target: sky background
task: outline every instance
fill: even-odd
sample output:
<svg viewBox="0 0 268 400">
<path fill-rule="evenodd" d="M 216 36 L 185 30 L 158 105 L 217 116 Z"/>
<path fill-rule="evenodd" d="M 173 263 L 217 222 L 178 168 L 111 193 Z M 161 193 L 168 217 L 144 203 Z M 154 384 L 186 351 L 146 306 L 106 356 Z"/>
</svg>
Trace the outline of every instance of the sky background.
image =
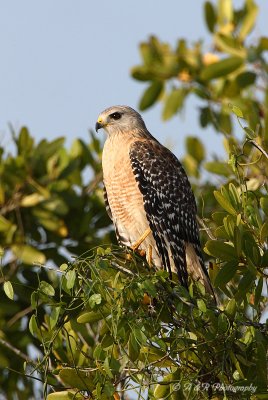
<svg viewBox="0 0 268 400">
<path fill-rule="evenodd" d="M 27 126 L 38 141 L 42 138 L 52 139 L 61 136 L 65 136 L 69 145 L 76 136 L 88 140 L 88 129 L 93 128 L 98 115 L 103 109 L 116 104 L 125 104 L 137 108 L 140 97 L 146 85 L 132 79 L 130 75 L 131 67 L 140 63 L 139 44 L 153 34 L 174 46 L 178 38 L 185 38 L 190 42 L 203 38 L 209 51 L 209 38 L 203 19 L 203 1 L 197 0 L 180 1 L 170 0 L 163 1 L 157 0 L 115 1 L 93 0 L 48 0 L 44 1 L 28 0 L 0 0 L 0 145 L 10 148 L 9 122 L 17 131 L 23 124 Z M 197 102 L 190 100 L 182 116 L 178 116 L 167 122 L 161 121 L 161 105 L 157 105 L 142 114 L 147 126 L 151 133 L 164 143 L 169 144 L 177 155 L 182 156 L 184 149 L 184 139 L 187 134 L 202 136 L 211 153 L 221 150 L 221 137 L 211 130 L 201 130 L 198 125 L 197 116 Z M 268 0 L 258 0 L 261 10 L 258 21 L 258 26 L 252 38 L 267 34 Z M 234 0 L 235 5 L 243 2 Z"/>
</svg>

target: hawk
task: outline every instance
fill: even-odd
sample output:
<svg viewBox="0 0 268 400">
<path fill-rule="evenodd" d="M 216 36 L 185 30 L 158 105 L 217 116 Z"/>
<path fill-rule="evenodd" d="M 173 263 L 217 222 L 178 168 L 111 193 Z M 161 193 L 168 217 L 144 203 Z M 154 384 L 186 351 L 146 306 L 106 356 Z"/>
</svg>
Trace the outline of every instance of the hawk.
<svg viewBox="0 0 268 400">
<path fill-rule="evenodd" d="M 104 195 L 107 211 L 113 222 L 119 242 L 125 246 L 140 250 L 146 255 L 147 261 L 158 269 L 163 268 L 171 273 L 176 271 L 180 283 L 188 289 L 188 274 L 195 280 L 200 280 L 208 292 L 213 293 L 207 271 L 203 260 L 196 217 L 197 210 L 194 196 L 186 174 L 180 162 L 172 152 L 158 142 L 148 131 L 140 114 L 128 106 L 114 106 L 105 110 L 99 115 L 96 125 L 96 131 L 102 128 L 106 131 L 107 135 L 103 150 L 102 160 L 104 187 Z"/>
</svg>

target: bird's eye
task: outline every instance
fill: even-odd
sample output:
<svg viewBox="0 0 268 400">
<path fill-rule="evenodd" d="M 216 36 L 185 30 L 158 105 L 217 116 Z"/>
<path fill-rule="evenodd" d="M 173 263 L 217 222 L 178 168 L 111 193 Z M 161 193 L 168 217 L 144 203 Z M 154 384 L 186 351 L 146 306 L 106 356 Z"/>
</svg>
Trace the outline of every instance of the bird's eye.
<svg viewBox="0 0 268 400">
<path fill-rule="evenodd" d="M 119 120 L 121 118 L 121 114 L 118 112 L 113 112 L 115 113 L 110 114 L 110 118 L 115 120 Z"/>
</svg>

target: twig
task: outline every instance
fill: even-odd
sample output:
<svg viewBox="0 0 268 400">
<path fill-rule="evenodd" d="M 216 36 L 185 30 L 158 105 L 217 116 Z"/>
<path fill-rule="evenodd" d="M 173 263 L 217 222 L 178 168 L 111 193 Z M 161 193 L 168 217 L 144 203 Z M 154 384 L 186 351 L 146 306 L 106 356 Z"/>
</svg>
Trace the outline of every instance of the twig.
<svg viewBox="0 0 268 400">
<path fill-rule="evenodd" d="M 11 280 L 12 276 L 16 273 L 19 266 L 14 259 L 9 262 L 9 272 L 5 274 L 5 276 L 0 277 L 0 284 L 8 280 Z"/>
<path fill-rule="evenodd" d="M 260 145 L 259 146 L 257 142 L 252 139 L 251 139 L 247 141 L 254 145 L 268 160 L 268 154 Z"/>
<path fill-rule="evenodd" d="M 16 348 L 4 339 L 0 338 L 0 344 L 7 348 L 17 355 L 18 356 L 26 361 L 34 365 L 37 364 L 24 353 L 20 350 Z"/>
<path fill-rule="evenodd" d="M 199 224 L 200 225 L 201 225 L 203 229 L 204 229 L 211 240 L 215 240 L 216 239 L 214 235 L 212 233 L 209 227 L 207 226 L 206 225 L 203 220 L 202 218 L 201 220 L 201 218 L 197 216 L 197 220 Z"/>
<path fill-rule="evenodd" d="M 18 192 L 16 192 L 13 196 L 0 210 L 0 215 L 4 215 L 14 210 L 18 207 L 19 207 L 19 203 L 22 197 L 22 193 Z"/>
<path fill-rule="evenodd" d="M 7 323 L 8 328 L 9 327 L 12 326 L 15 322 L 29 313 L 33 310 L 32 306 L 30 306 L 28 307 L 14 315 Z"/>
<path fill-rule="evenodd" d="M 120 266 L 116 263 L 112 261 L 110 265 L 114 268 L 122 272 L 132 276 L 135 276 L 136 274 L 129 270 L 121 266 Z"/>
</svg>

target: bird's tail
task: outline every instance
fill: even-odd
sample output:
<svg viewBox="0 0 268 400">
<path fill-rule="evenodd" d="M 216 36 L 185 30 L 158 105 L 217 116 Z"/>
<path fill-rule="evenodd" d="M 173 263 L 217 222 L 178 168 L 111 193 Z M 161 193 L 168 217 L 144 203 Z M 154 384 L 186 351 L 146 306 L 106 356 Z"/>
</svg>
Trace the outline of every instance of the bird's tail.
<svg viewBox="0 0 268 400">
<path fill-rule="evenodd" d="M 216 303 L 217 305 L 217 299 L 214 291 L 211 284 L 210 279 L 206 270 L 203 262 L 197 254 L 195 249 L 192 243 L 187 243 L 185 247 L 187 271 L 190 277 L 195 281 L 199 281 L 204 285 L 206 292 L 210 294 L 214 297 Z"/>
</svg>

